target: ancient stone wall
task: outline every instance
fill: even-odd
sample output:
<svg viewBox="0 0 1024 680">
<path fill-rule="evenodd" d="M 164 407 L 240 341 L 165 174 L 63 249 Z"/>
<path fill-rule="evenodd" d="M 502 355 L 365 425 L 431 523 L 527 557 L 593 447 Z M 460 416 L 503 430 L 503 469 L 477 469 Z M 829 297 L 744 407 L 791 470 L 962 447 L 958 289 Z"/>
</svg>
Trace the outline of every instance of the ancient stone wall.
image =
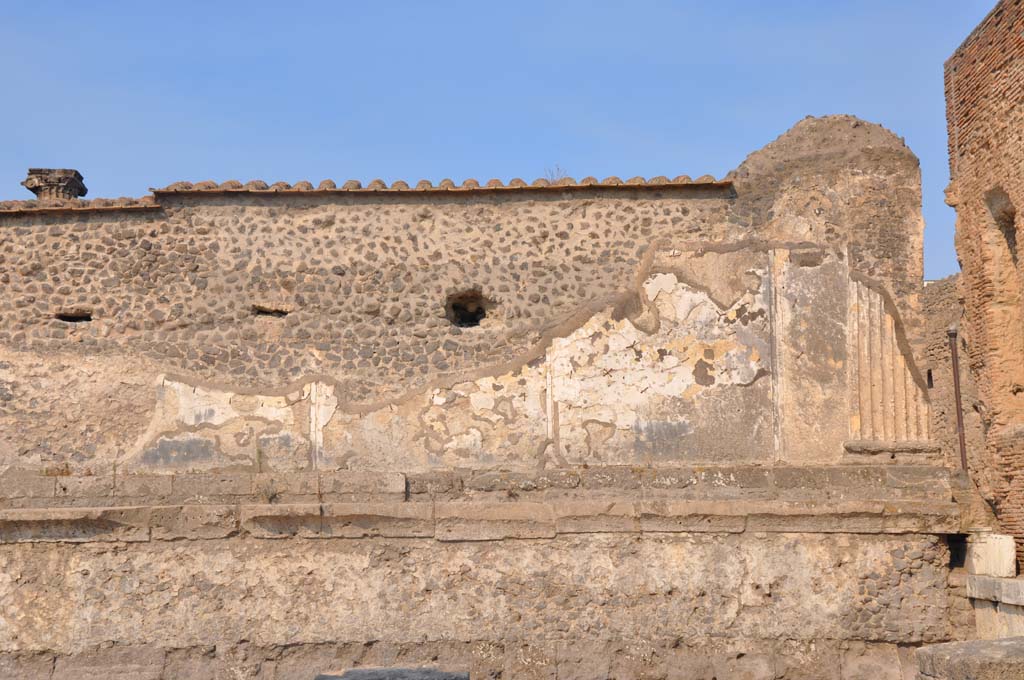
<svg viewBox="0 0 1024 680">
<path fill-rule="evenodd" d="M 986 432 L 986 460 L 992 461 L 991 493 L 999 520 L 1020 540 L 1020 555 L 1024 555 L 1024 418 L 1024 299 L 1024 272 L 1020 258 L 1022 227 L 1016 211 L 1024 203 L 1024 148 L 1020 132 L 1024 123 L 1024 10 L 1018 2 L 1000 2 L 946 63 L 946 89 L 952 183 L 947 192 L 948 202 L 957 208 L 957 248 L 963 272 L 961 281 L 972 370 L 977 374 Z"/>
<path fill-rule="evenodd" d="M 836 460 L 846 440 L 921 442 L 928 439 L 924 380 L 910 356 L 905 325 L 916 326 L 921 234 L 917 160 L 888 132 L 850 118 L 808 120 L 750 159 L 727 181 L 448 191 L 282 191 L 199 189 L 161 191 L 152 205 L 51 207 L 16 202 L 0 219 L 4 284 L 0 354 L 5 400 L 0 416 L 0 461 L 22 467 L 95 472 L 109 467 L 186 469 L 474 466 L 590 462 Z M 471 328 L 449 320 L 452 299 L 477 294 L 487 316 Z M 66 427 L 54 430 L 45 416 L 57 412 Z"/>
<path fill-rule="evenodd" d="M 947 467 L 957 468 L 961 466 L 957 425 L 952 361 L 949 333 L 950 329 L 955 330 L 959 361 L 962 411 L 970 477 L 989 502 L 993 502 L 994 477 L 997 473 L 994 463 L 986 457 L 982 412 L 983 408 L 973 374 L 969 368 L 970 340 L 964 320 L 964 309 L 959 297 L 961 288 L 958 284 L 959 276 L 953 276 L 926 283 L 922 296 L 922 314 L 924 321 L 920 338 L 915 339 L 926 381 L 930 400 L 932 437 L 941 444 Z"/>
<path fill-rule="evenodd" d="M 840 116 L 803 121 L 724 178 L 441 185 L 178 184 L 141 199 L 82 201 L 82 176 L 65 170 L 60 191 L 48 191 L 43 170 L 29 183 L 41 200 L 0 204 L 0 625 L 0 662 L 26 677 L 62 677 L 95 669 L 131 676 L 305 678 L 356 663 L 472 667 L 475 678 L 605 677 L 902 678 L 917 645 L 965 637 L 963 585 L 952 581 L 947 537 L 963 528 L 948 469 L 947 422 L 936 422 L 921 361 L 921 220 L 918 161 L 900 140 L 879 126 Z"/>
</svg>

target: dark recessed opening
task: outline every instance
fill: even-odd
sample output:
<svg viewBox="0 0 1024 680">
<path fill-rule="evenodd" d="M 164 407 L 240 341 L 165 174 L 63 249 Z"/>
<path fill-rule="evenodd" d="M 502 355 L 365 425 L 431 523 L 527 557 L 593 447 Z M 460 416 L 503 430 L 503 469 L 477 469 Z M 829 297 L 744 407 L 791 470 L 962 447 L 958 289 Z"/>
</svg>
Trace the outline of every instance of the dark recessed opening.
<svg viewBox="0 0 1024 680">
<path fill-rule="evenodd" d="M 92 321 L 92 314 L 88 311 L 75 310 L 73 311 L 59 312 L 55 314 L 55 318 L 58 320 L 69 323 L 84 323 Z"/>
<path fill-rule="evenodd" d="M 949 569 L 961 568 L 965 565 L 967 549 L 967 536 L 963 534 L 951 534 L 946 536 L 946 539 L 950 554 Z"/>
<path fill-rule="evenodd" d="M 1005 241 L 1006 248 L 1015 267 L 1019 265 L 1019 258 L 1016 227 L 1017 210 L 1006 192 L 1001 188 L 996 188 L 986 193 L 986 202 L 995 224 Z"/>
<path fill-rule="evenodd" d="M 447 299 L 445 307 L 446 316 L 451 323 L 458 327 L 472 327 L 479 326 L 481 322 L 487 315 L 488 310 L 493 308 L 493 302 L 483 296 L 480 291 L 471 290 L 451 295 Z"/>
<path fill-rule="evenodd" d="M 288 315 L 289 311 L 284 309 L 277 308 L 260 305 L 253 305 L 252 310 L 254 315 L 260 317 L 282 318 Z"/>
<path fill-rule="evenodd" d="M 927 387 L 930 389 L 934 387 L 932 370 L 928 368 L 926 375 Z"/>
</svg>

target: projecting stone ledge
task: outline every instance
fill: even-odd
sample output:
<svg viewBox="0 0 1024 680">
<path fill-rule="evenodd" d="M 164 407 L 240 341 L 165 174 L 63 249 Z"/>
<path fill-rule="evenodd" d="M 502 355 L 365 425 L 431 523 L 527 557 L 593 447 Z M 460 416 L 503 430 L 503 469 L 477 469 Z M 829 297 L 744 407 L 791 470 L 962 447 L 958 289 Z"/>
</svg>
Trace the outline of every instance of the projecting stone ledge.
<svg viewBox="0 0 1024 680">
<path fill-rule="evenodd" d="M 640 500 L 610 498 L 599 501 L 513 502 L 400 502 L 257 504 L 198 504 L 88 508 L 33 508 L 0 510 L 0 543 L 202 540 L 244 536 L 260 539 L 310 538 L 338 539 L 383 538 L 431 538 L 445 542 L 520 539 L 551 539 L 558 535 L 588 533 L 713 533 L 778 532 L 891 534 L 900 533 L 957 533 L 960 529 L 959 511 L 955 503 L 930 501 L 856 501 L 834 502 Z"/>
<path fill-rule="evenodd" d="M 919 680 L 1019 680 L 1024 677 L 1024 637 L 1015 637 L 996 640 L 981 640 L 934 645 L 920 648 L 917 653 L 919 668 Z"/>
</svg>

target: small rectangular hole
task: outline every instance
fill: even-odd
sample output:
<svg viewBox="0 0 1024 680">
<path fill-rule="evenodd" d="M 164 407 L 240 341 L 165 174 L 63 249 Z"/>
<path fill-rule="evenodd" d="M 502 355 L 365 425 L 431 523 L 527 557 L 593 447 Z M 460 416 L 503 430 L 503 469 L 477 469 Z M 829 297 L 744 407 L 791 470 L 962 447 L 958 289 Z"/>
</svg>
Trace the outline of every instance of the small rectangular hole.
<svg viewBox="0 0 1024 680">
<path fill-rule="evenodd" d="M 949 549 L 950 557 L 949 567 L 952 569 L 965 567 L 967 548 L 967 536 L 963 534 L 952 534 L 946 536 L 947 545 Z"/>
<path fill-rule="evenodd" d="M 927 386 L 930 389 L 934 387 L 932 370 L 928 369 L 926 374 Z"/>
<path fill-rule="evenodd" d="M 68 311 L 55 314 L 55 319 L 68 323 L 84 323 L 93 321 L 91 312 L 85 311 Z"/>
<path fill-rule="evenodd" d="M 277 318 L 281 318 L 287 316 L 289 312 L 287 310 L 259 305 L 254 305 L 252 309 L 255 316 Z"/>
</svg>

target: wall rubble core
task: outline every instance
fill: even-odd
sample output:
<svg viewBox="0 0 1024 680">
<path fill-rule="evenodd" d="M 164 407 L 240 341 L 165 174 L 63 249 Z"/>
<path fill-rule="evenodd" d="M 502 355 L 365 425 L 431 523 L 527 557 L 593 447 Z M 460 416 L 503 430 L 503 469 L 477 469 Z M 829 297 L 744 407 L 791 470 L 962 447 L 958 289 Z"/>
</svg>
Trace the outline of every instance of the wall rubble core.
<svg viewBox="0 0 1024 680">
<path fill-rule="evenodd" d="M 0 676 L 304 678 L 356 666 L 432 667 L 468 671 L 476 678 L 819 678 L 841 680 L 912 678 L 919 645 L 969 638 L 973 623 L 953 538 L 966 528 L 964 480 L 950 471 L 948 390 L 937 403 L 924 365 L 932 331 L 922 320 L 920 183 L 917 159 L 892 132 L 849 116 L 805 119 L 723 178 L 419 185 L 179 183 L 143 199 L 86 200 L 40 191 L 38 201 L 0 202 Z M 473 308 L 453 317 L 452 299 Z"/>
</svg>

